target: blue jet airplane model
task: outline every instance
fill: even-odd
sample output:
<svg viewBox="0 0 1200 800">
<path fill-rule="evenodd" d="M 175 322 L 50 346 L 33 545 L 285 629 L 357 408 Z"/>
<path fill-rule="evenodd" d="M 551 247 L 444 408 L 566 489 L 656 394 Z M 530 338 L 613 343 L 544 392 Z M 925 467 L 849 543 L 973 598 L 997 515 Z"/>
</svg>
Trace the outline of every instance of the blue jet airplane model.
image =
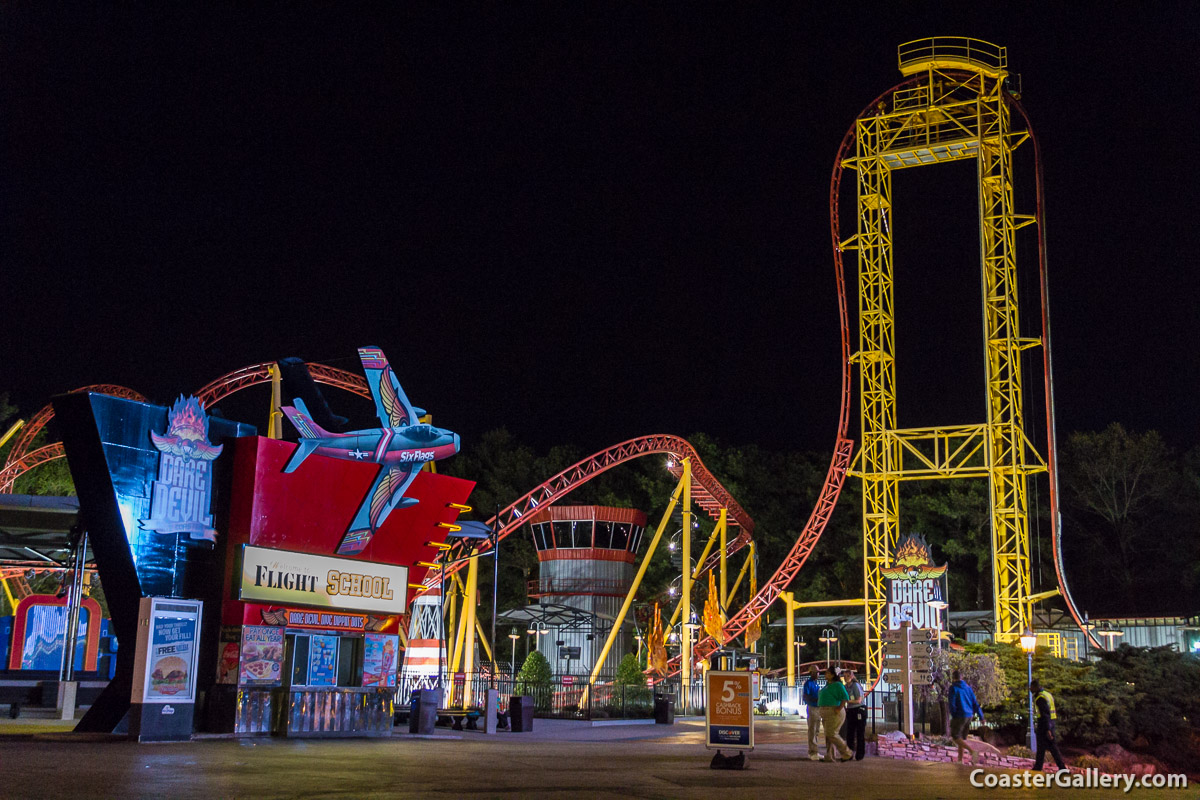
<svg viewBox="0 0 1200 800">
<path fill-rule="evenodd" d="M 396 378 L 383 352 L 378 347 L 363 347 L 358 350 L 382 428 L 332 434 L 315 423 L 302 400 L 295 398 L 293 406 L 282 409 L 301 435 L 298 447 L 283 471 L 291 474 L 313 453 L 339 459 L 381 464 L 380 470 L 337 550 L 338 554 L 354 554 L 362 551 L 393 509 L 418 504 L 418 499 L 405 497 L 404 493 L 424 464 L 454 455 L 460 450 L 460 439 L 456 433 L 417 422 L 424 411 L 412 406 Z"/>
</svg>

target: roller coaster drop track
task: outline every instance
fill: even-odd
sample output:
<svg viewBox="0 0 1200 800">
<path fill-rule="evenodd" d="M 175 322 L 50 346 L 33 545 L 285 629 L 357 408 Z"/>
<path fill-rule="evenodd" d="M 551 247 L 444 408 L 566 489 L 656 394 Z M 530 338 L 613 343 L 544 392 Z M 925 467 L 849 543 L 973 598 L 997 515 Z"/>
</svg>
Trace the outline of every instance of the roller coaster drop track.
<svg viewBox="0 0 1200 800">
<path fill-rule="evenodd" d="M 830 227 L 839 310 L 842 364 L 840 413 L 832 457 L 813 511 L 792 548 L 771 578 L 724 625 L 726 641 L 742 634 L 753 621 L 761 617 L 798 574 L 824 532 L 842 490 L 855 448 L 848 434 L 851 399 L 852 362 L 839 207 L 843 167 L 854 147 L 857 121 L 874 114 L 895 93 L 918 84 L 923 78 L 913 77 L 896 85 L 869 104 L 846 132 L 834 162 L 829 191 Z M 725 507 L 729 520 L 743 530 L 729 545 L 730 553 L 747 544 L 755 523 L 705 467 L 688 441 L 673 435 L 651 435 L 628 440 L 584 459 L 530 491 L 488 520 L 488 526 L 497 526 L 499 541 L 520 528 L 525 517 L 543 506 L 557 502 L 574 489 L 617 465 L 648 455 L 665 454 L 676 460 L 691 459 L 694 502 L 712 516 Z M 1082 619 L 1067 588 L 1062 561 L 1054 427 L 1044 210 L 1043 177 L 1040 149 L 1023 107 L 1010 95 L 1005 98 L 1023 118 L 1035 149 L 1038 241 L 1043 357 L 1048 437 L 1051 518 L 1055 521 L 1051 545 L 1059 589 L 1073 618 L 1082 630 Z M 0 491 L 11 491 L 15 478 L 32 467 L 63 456 L 62 444 L 54 443 L 29 452 L 32 441 L 54 414 L 48 405 L 33 418 L 20 435 L 0 475 Z M 234 371 L 205 386 L 196 394 L 208 407 L 238 390 L 270 382 L 270 361 Z M 365 380 L 359 375 L 317 363 L 307 365 L 315 381 L 366 397 L 371 396 Z M 126 387 L 101 385 L 79 388 L 144 401 L 142 396 Z M 712 636 L 705 636 L 695 646 L 696 659 L 703 659 L 721 646 Z M 432 572 L 426 577 L 425 590 L 435 588 L 440 577 Z M 1083 630 L 1095 648 L 1102 647 L 1089 631 Z M 671 673 L 679 671 L 679 657 L 671 661 Z M 446 571 L 452 573 L 463 566 L 459 562 Z"/>
</svg>

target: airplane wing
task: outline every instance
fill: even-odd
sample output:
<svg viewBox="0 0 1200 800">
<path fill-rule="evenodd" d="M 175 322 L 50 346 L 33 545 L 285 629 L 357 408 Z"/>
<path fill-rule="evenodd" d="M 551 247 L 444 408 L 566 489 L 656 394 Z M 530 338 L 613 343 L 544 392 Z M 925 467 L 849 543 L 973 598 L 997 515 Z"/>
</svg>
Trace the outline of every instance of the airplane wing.
<svg viewBox="0 0 1200 800">
<path fill-rule="evenodd" d="M 349 530 L 336 551 L 342 554 L 351 554 L 361 552 L 394 508 L 415 505 L 418 501 L 414 498 L 405 497 L 404 493 L 415 478 L 420 464 L 405 464 L 381 469 L 358 510 Z"/>
<path fill-rule="evenodd" d="M 379 347 L 363 347 L 358 350 L 365 374 L 375 402 L 377 415 L 382 425 L 393 427 L 417 424 L 419 415 L 408 399 L 391 369 L 387 359 Z"/>
</svg>

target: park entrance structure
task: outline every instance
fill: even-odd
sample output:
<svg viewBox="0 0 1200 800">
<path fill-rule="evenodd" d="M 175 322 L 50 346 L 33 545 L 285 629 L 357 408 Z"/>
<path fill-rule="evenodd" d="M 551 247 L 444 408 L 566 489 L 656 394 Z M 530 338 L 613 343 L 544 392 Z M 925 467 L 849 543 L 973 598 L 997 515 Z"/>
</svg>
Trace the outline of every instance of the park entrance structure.
<svg viewBox="0 0 1200 800">
<path fill-rule="evenodd" d="M 1021 144 L 1037 142 L 1011 88 L 1004 48 L 965 38 L 932 38 L 899 46 L 899 67 L 908 79 L 877 99 L 858 118 L 844 140 L 834 172 L 831 205 L 836 261 L 850 249 L 858 253 L 858 349 L 849 360 L 858 366 L 862 442 L 851 472 L 862 480 L 867 665 L 871 679 L 879 677 L 886 617 L 886 582 L 881 570 L 890 560 L 899 539 L 899 486 L 902 481 L 983 478 L 989 480 L 995 640 L 1013 643 L 1032 623 L 1032 603 L 1060 592 L 1032 593 L 1027 486 L 1031 475 L 1049 471 L 1056 563 L 1059 567 L 1053 442 L 1054 435 L 1039 177 L 1037 214 L 1017 214 L 1013 197 L 1013 153 Z M 893 299 L 892 176 L 898 170 L 967 159 L 976 161 L 987 418 L 976 424 L 900 429 L 896 412 L 896 360 Z M 1042 280 L 1042 335 L 1023 336 L 1019 314 L 1016 239 L 1018 229 L 1037 224 Z M 1039 455 L 1026 425 L 1021 354 L 1039 348 L 1045 381 L 1047 452 Z M 852 169 L 857 177 L 856 232 L 844 240 L 837 224 L 841 170 Z M 1059 570 L 1059 583 L 1069 608 L 1078 619 Z"/>
</svg>

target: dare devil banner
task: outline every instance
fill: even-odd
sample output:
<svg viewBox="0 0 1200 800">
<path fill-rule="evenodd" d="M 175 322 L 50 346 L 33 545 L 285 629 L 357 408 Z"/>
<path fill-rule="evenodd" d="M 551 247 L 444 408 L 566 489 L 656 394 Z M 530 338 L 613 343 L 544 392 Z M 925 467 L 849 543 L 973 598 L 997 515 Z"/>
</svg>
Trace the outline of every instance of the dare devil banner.
<svg viewBox="0 0 1200 800">
<path fill-rule="evenodd" d="M 904 622 L 910 622 L 914 628 L 931 628 L 944 627 L 939 624 L 940 609 L 930 605 L 947 601 L 947 565 L 933 566 L 930 547 L 919 534 L 911 534 L 900 540 L 893 557 L 893 563 L 880 570 L 887 583 L 887 630 L 899 630 Z"/>
<path fill-rule="evenodd" d="M 211 503 L 212 479 L 211 463 L 222 451 L 224 445 L 214 445 L 208 442 L 208 420 L 202 404 L 194 397 L 185 398 L 180 396 L 168 412 L 167 431 L 162 435 L 150 431 L 150 437 L 160 453 L 158 476 L 153 485 L 150 517 L 140 521 L 141 528 L 165 534 L 188 533 L 192 539 L 216 542 L 216 531 L 212 528 Z"/>
</svg>

